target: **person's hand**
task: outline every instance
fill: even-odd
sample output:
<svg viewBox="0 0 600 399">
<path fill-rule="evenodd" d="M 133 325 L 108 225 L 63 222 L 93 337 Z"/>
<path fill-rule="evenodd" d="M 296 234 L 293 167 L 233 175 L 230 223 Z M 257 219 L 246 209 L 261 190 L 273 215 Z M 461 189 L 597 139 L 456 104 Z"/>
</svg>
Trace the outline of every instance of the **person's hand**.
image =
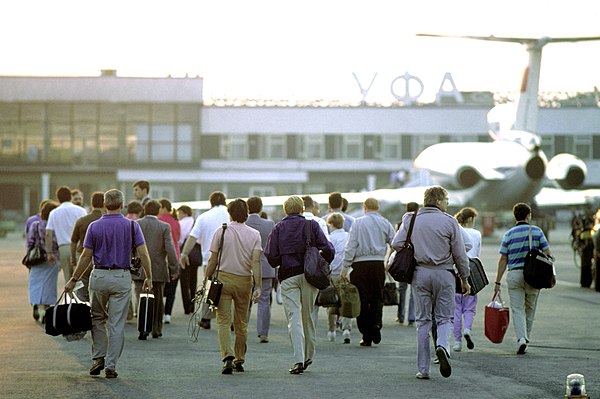
<svg viewBox="0 0 600 399">
<path fill-rule="evenodd" d="M 189 265 L 189 256 L 186 254 L 181 254 L 180 257 L 180 263 L 181 269 L 185 269 L 185 267 Z"/>
<path fill-rule="evenodd" d="M 171 275 L 171 281 L 174 281 L 178 279 L 179 277 L 179 273 L 175 273 Z"/>
<path fill-rule="evenodd" d="M 153 289 L 152 280 L 146 278 L 144 282 L 144 289 L 151 291 Z"/>
<path fill-rule="evenodd" d="M 64 288 L 64 291 L 68 293 L 73 291 L 74 288 L 76 284 L 76 281 L 73 280 L 73 278 L 70 278 L 68 282 L 66 284 Z"/>
<path fill-rule="evenodd" d="M 259 288 L 254 288 L 252 295 L 252 299 L 253 303 L 257 304 L 261 295 L 261 289 Z"/>
<path fill-rule="evenodd" d="M 56 260 L 56 256 L 52 253 L 49 253 L 47 257 L 48 263 L 52 264 L 52 265 L 56 264 L 57 258 Z"/>
<path fill-rule="evenodd" d="M 347 269 L 346 267 L 342 267 L 341 273 L 340 274 L 340 278 L 345 279 L 346 279 Z"/>
<path fill-rule="evenodd" d="M 465 296 L 470 294 L 471 288 L 467 280 L 461 280 L 462 290 L 462 294 Z"/>
</svg>

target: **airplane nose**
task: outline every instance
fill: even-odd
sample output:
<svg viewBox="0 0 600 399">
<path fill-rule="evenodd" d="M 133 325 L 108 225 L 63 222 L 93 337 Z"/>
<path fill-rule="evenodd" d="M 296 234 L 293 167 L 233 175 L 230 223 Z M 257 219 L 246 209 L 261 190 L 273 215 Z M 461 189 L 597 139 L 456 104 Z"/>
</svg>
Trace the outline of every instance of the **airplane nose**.
<svg viewBox="0 0 600 399">
<path fill-rule="evenodd" d="M 536 155 L 529 160 L 526 165 L 525 168 L 526 173 L 529 178 L 534 180 L 538 180 L 544 177 L 545 172 L 546 168 L 546 163 L 542 157 L 538 155 Z"/>
</svg>

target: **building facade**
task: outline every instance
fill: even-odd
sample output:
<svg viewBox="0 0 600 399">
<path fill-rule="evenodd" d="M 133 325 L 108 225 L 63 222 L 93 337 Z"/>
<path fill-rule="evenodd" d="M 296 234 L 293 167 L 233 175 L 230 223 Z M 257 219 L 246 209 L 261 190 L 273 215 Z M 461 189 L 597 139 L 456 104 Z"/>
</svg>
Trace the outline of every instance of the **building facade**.
<svg viewBox="0 0 600 399">
<path fill-rule="evenodd" d="M 116 187 L 125 192 L 128 199 L 133 198 L 131 184 L 141 179 L 150 181 L 152 198 L 166 197 L 174 201 L 205 200 L 213 190 L 222 190 L 230 198 L 239 197 L 339 191 L 355 191 L 403 185 L 412 167 L 412 160 L 426 147 L 437 142 L 488 141 L 486 115 L 493 105 L 491 94 L 472 96 L 478 100 L 458 104 L 403 106 L 277 106 L 252 103 L 204 105 L 202 94 L 202 78 L 122 78 L 112 71 L 104 71 L 101 77 L 0 77 L 0 189 L 2 193 L 0 204 L 4 217 L 21 218 L 36 212 L 39 202 L 53 196 L 56 188 L 64 184 L 82 190 L 88 203 L 92 192 Z M 576 105 L 557 108 L 540 108 L 538 125 L 548 159 L 561 152 L 573 153 L 585 161 L 589 170 L 586 186 L 600 187 L 600 110 L 596 104 Z"/>
</svg>

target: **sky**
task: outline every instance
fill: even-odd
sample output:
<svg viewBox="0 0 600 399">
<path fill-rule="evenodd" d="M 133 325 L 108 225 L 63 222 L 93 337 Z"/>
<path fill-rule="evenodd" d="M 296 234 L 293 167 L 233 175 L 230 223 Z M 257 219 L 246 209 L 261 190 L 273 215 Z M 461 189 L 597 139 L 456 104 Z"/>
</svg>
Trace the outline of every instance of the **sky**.
<svg viewBox="0 0 600 399">
<path fill-rule="evenodd" d="M 446 73 L 450 72 L 458 91 L 516 92 L 528 58 L 524 46 L 516 44 L 416 37 L 415 33 L 524 37 L 599 36 L 600 0 L 543 1 L 534 0 L 472 1 L 468 0 L 356 1 L 351 0 L 263 1 L 106 0 L 101 2 L 61 0 L 45 1 L 22 0 L 0 2 L 0 75 L 37 76 L 98 76 L 101 69 L 116 69 L 118 76 L 164 77 L 203 76 L 205 99 L 229 98 L 360 101 L 362 96 L 353 72 L 365 89 L 377 73 L 366 100 L 374 102 L 394 101 L 390 88 L 393 79 L 408 73 L 422 80 L 425 90 L 420 100 L 432 98 L 438 90 Z M 544 48 L 539 91 L 591 91 L 600 84 L 600 41 L 571 44 L 551 44 Z"/>
</svg>

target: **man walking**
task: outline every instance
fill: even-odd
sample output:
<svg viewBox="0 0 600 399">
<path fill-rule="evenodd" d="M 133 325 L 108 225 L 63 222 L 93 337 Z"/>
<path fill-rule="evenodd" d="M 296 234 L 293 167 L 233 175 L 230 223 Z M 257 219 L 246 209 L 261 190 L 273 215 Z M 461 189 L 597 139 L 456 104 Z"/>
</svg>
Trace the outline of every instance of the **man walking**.
<svg viewBox="0 0 600 399">
<path fill-rule="evenodd" d="M 341 277 L 345 278 L 349 267 L 353 267 L 350 280 L 358 289 L 361 302 L 361 310 L 357 320 L 357 326 L 362 335 L 361 346 L 371 346 L 372 343 L 379 344 L 381 340 L 383 297 L 382 291 L 385 279 L 385 271 L 384 260 L 388 250 L 388 245 L 391 246 L 394 235 L 394 229 L 390 222 L 379 214 L 379 204 L 375 198 L 367 198 L 363 205 L 365 215 L 356 219 L 352 225 L 344 252 Z"/>
<path fill-rule="evenodd" d="M 212 208 L 198 216 L 181 252 L 181 263 L 183 268 L 189 266 L 189 255 L 196 242 L 200 242 L 202 254 L 202 263 L 204 267 L 204 272 L 210 255 L 210 244 L 215 231 L 221 228 L 223 223 L 229 223 L 229 216 L 226 205 L 226 199 L 225 194 L 219 191 L 216 191 L 210 194 L 209 200 Z M 210 329 L 210 319 L 202 318 L 200 322 L 200 327 L 206 329 Z"/>
<path fill-rule="evenodd" d="M 414 257 L 417 263 L 412 282 L 415 298 L 417 325 L 417 355 L 418 371 L 416 375 L 417 379 L 429 379 L 430 357 L 430 333 L 432 326 L 432 308 L 435 315 L 436 329 L 436 354 L 439 361 L 441 376 L 448 378 L 451 374 L 451 367 L 449 359 L 449 342 L 453 327 L 455 283 L 454 264 L 460 275 L 463 294 L 467 294 L 470 289 L 467 279 L 469 275 L 469 262 L 460 228 L 456 219 L 446 212 L 448 205 L 448 193 L 442 186 L 434 186 L 427 189 L 424 194 L 424 207 L 415 212 L 407 212 L 403 217 L 401 227 L 394 238 L 392 246 L 396 251 L 403 247 L 412 218 L 416 216 L 411 238 L 414 248 Z"/>
<path fill-rule="evenodd" d="M 77 219 L 71 236 L 70 253 L 70 257 L 71 267 L 74 269 L 77 265 L 77 261 L 83 250 L 83 245 L 88 227 L 92 222 L 101 218 L 104 213 L 104 193 L 100 192 L 96 192 L 92 194 L 92 209 L 90 213 Z M 81 277 L 83 287 L 77 291 L 77 294 L 80 299 L 89 303 L 89 278 L 91 271 L 89 267 Z"/>
<path fill-rule="evenodd" d="M 117 378 L 116 366 L 124 345 L 124 331 L 131 291 L 130 257 L 132 246 L 136 245 L 146 277 L 145 286 L 152 290 L 152 273 L 149 256 L 141 230 L 138 224 L 127 219 L 121 213 L 123 206 L 123 193 L 115 188 L 104 193 L 104 202 L 107 213 L 98 220 L 90 224 L 84 240 L 84 249 L 72 277 L 65 286 L 65 291 L 70 292 L 86 270 L 93 263 L 89 286 L 91 299 L 92 327 L 92 364 L 89 375 L 96 376 L 105 368 L 105 378 Z M 134 232 L 132 241 L 131 223 L 133 223 Z"/>
<path fill-rule="evenodd" d="M 260 258 L 262 276 L 261 295 L 258 301 L 257 310 L 257 331 L 258 337 L 261 343 L 268 343 L 268 335 L 271 317 L 271 294 L 276 282 L 276 269 L 270 266 L 264 254 L 264 250 L 267 242 L 268 237 L 274 226 L 274 222 L 270 220 L 264 219 L 259 215 L 262 210 L 263 204 L 260 197 L 255 196 L 248 199 L 247 203 L 249 212 L 249 216 L 245 223 L 248 226 L 260 232 L 262 251 Z"/>
<path fill-rule="evenodd" d="M 343 199 L 341 193 L 337 192 L 331 192 L 328 198 L 329 212 L 321 218 L 326 222 L 328 218 L 332 213 L 340 213 L 344 218 L 344 230 L 349 232 L 352 225 L 355 219 L 355 218 L 347 214 L 342 211 L 343 203 Z"/>
<path fill-rule="evenodd" d="M 52 249 L 53 236 L 56 235 L 56 240 L 59 247 L 59 264 L 63 272 L 65 283 L 67 283 L 71 277 L 73 270 L 70 260 L 70 247 L 72 231 L 77 219 L 87 214 L 84 208 L 71 203 L 71 189 L 66 186 L 62 186 L 57 190 L 56 195 L 60 203 L 59 207 L 50 212 L 49 218 L 46 228 L 46 251 L 48 255 L 48 262 L 51 264 L 56 264 L 57 260 Z"/>
<path fill-rule="evenodd" d="M 518 345 L 517 354 L 525 354 L 527 349 L 534 319 L 539 291 L 525 282 L 523 273 L 524 269 L 525 258 L 530 249 L 529 242 L 529 234 L 531 234 L 533 248 L 538 248 L 549 256 L 550 252 L 549 245 L 543 232 L 539 227 L 530 225 L 531 219 L 531 207 L 524 203 L 516 203 L 513 208 L 513 215 L 517 224 L 505 233 L 502 240 L 494 289 L 495 294 L 500 291 L 501 281 L 504 273 L 508 268 L 507 281 L 513 323 Z"/>
<path fill-rule="evenodd" d="M 165 307 L 164 291 L 166 283 L 177 279 L 179 272 L 179 266 L 176 253 L 174 247 L 171 232 L 171 228 L 169 224 L 158 220 L 158 216 L 160 209 L 160 203 L 155 200 L 149 200 L 144 207 L 144 217 L 138 221 L 146 242 L 147 249 L 151 260 L 153 293 L 155 298 L 153 312 L 152 338 L 158 338 L 162 336 L 163 319 Z M 142 281 L 135 280 L 135 286 L 136 304 L 139 300 L 139 298 L 142 288 Z M 142 340 L 146 340 L 147 334 L 141 332 L 138 338 Z"/>
</svg>

